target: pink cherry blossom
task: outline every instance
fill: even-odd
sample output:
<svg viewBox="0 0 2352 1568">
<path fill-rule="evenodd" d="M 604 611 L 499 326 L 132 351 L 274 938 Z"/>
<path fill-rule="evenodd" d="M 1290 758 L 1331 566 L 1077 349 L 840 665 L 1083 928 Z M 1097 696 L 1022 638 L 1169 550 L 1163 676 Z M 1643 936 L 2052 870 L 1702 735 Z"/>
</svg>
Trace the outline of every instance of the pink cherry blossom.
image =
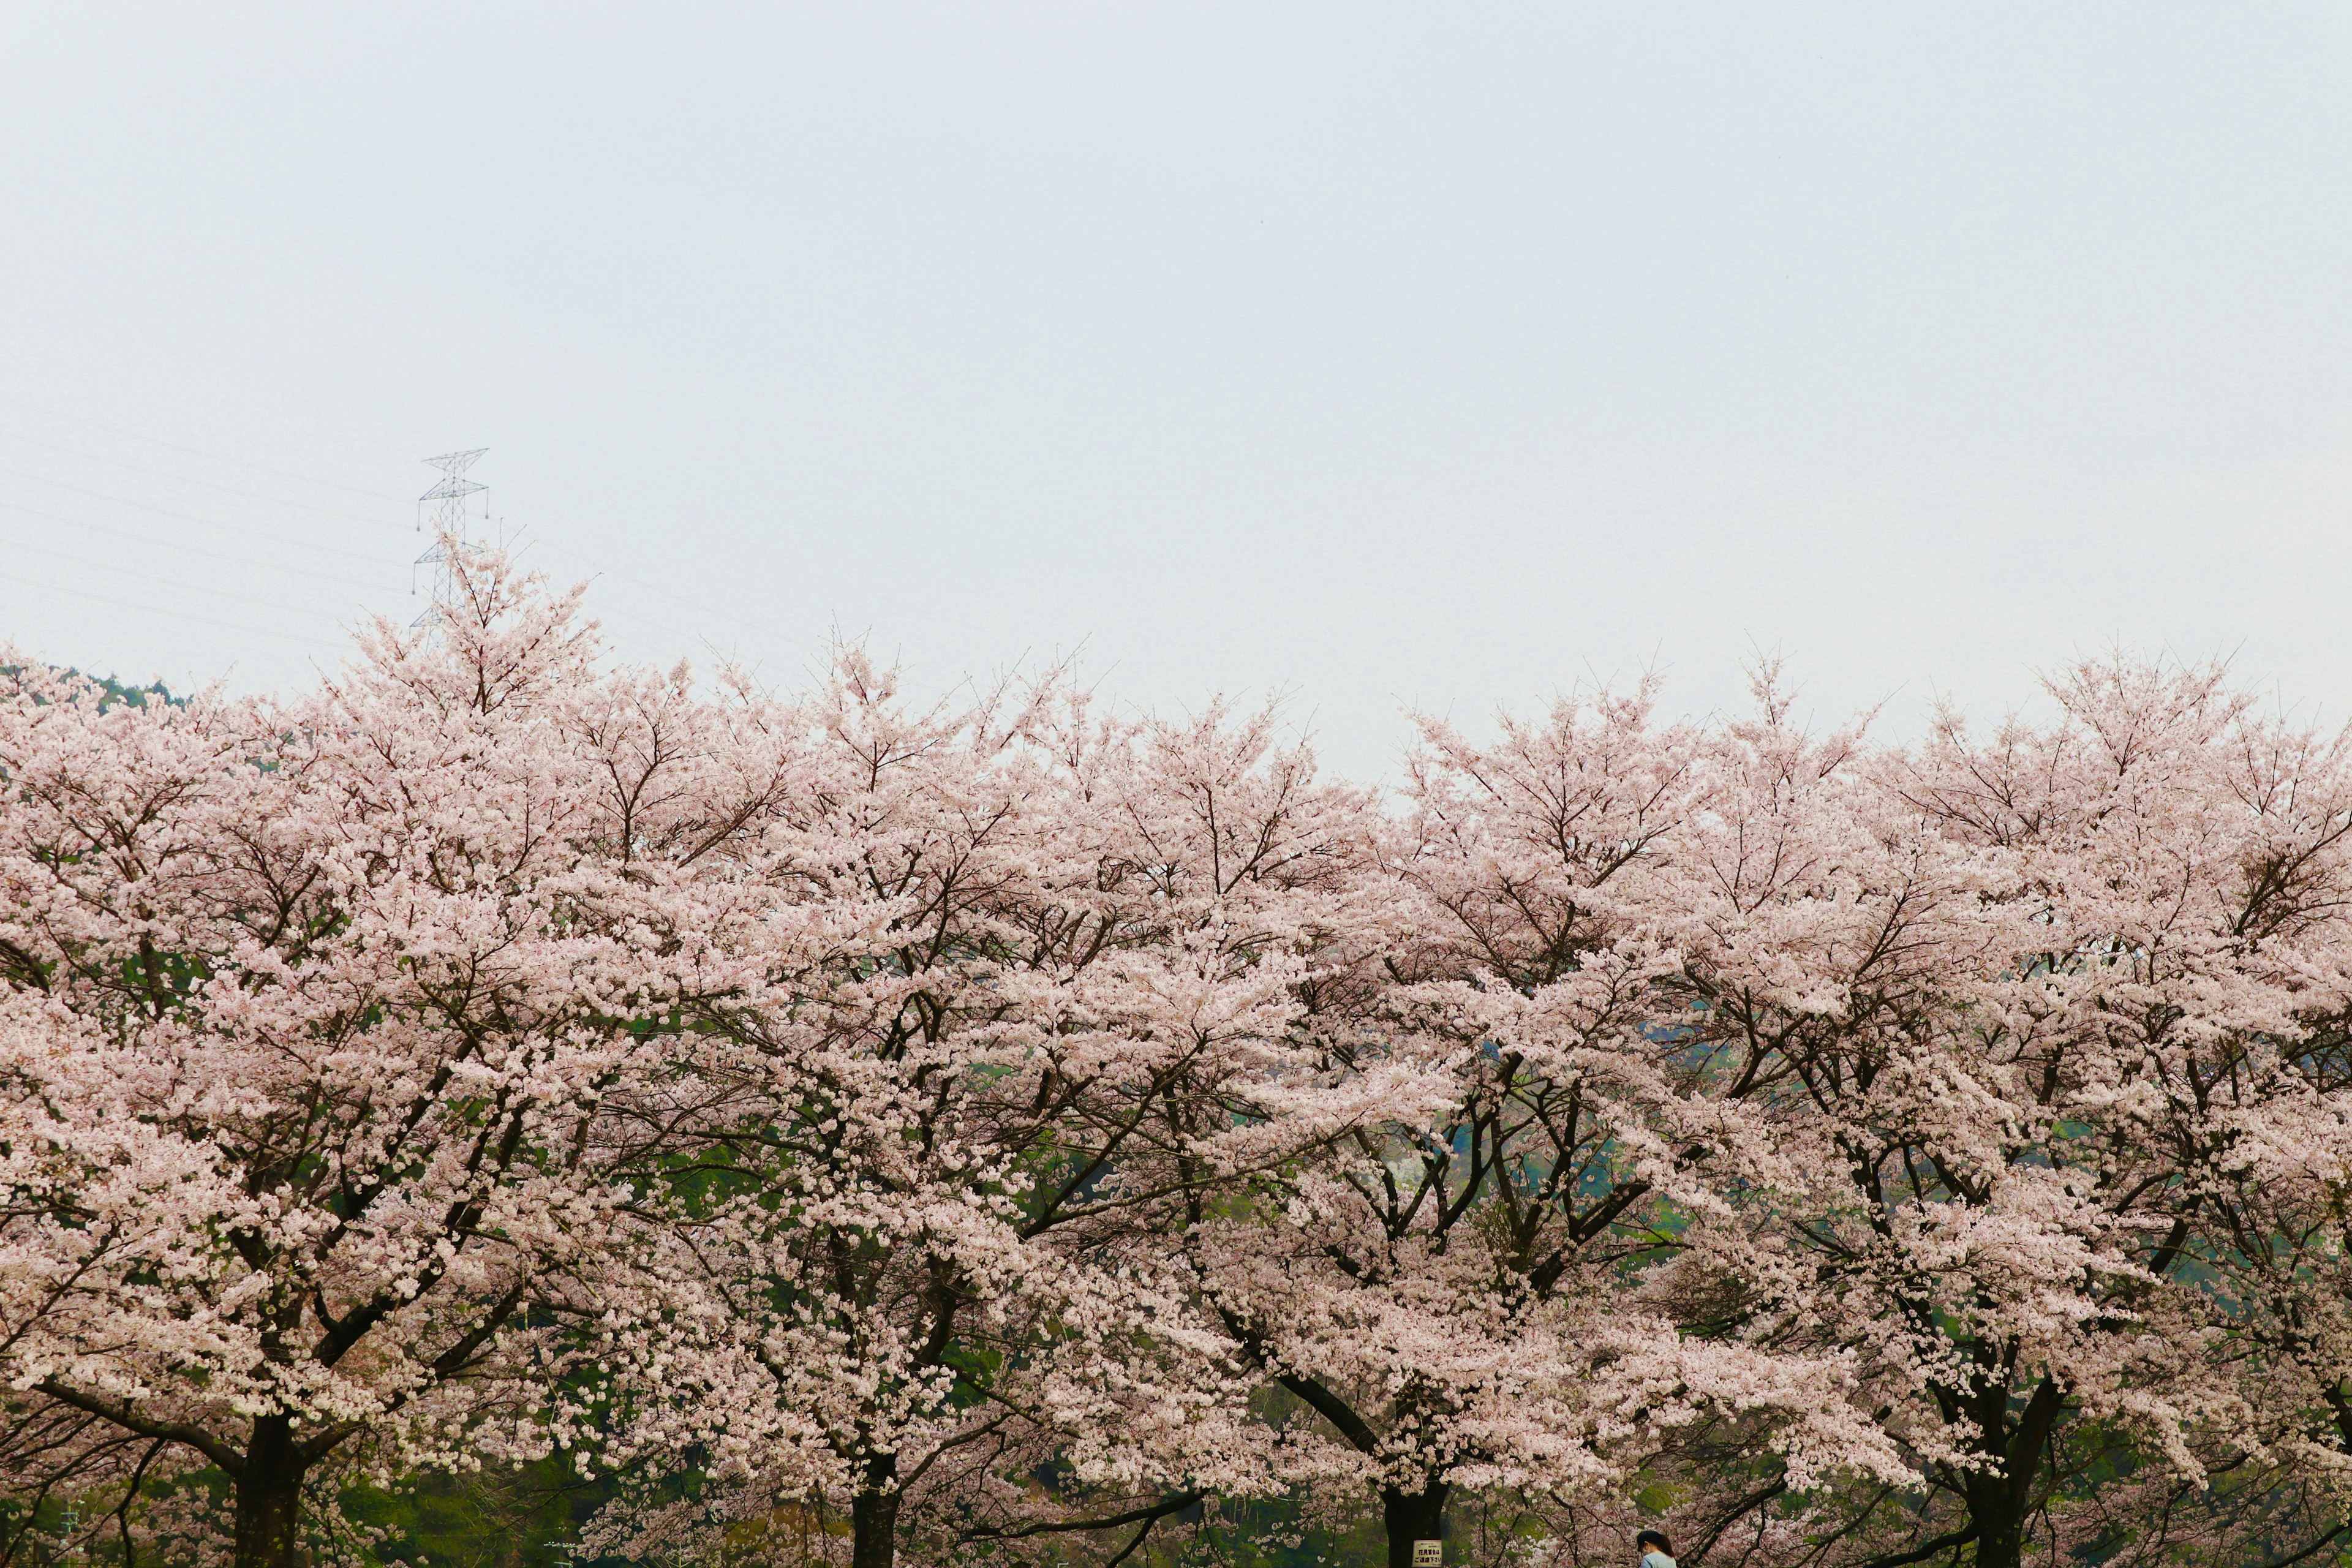
<svg viewBox="0 0 2352 1568">
<path fill-rule="evenodd" d="M 561 1452 L 614 1489 L 585 1544 L 637 1559 L 747 1552 L 800 1563 L 1131 1562 L 1157 1538 L 1240 1529 L 1265 1499 L 1321 1522 L 1379 1516 L 1391 1565 L 1433 1537 L 1528 1564 L 1614 1561 L 1643 1521 L 1670 1527 L 1685 1564 L 2232 1561 L 2323 1549 L 2351 1497 L 2352 746 L 2257 705 L 2219 669 L 2100 659 L 2056 674 L 2045 720 L 1939 718 L 1916 744 L 1802 726 L 1771 669 L 1740 715 L 1668 722 L 1653 685 L 1580 695 L 1482 735 L 1428 721 L 1393 792 L 1333 780 L 1274 711 L 1213 703 L 1181 720 L 1108 711 L 1065 669 L 921 702 L 856 647 L 803 694 L 610 664 L 579 606 L 489 552 L 459 552 L 457 602 L 429 637 L 374 627 L 346 670 L 288 699 L 110 706 L 98 687 L 11 655 L 0 693 L 0 1484 L 12 1505 L 69 1498 L 137 1553 L 264 1568 L 366 1555 L 338 1489 Z"/>
</svg>

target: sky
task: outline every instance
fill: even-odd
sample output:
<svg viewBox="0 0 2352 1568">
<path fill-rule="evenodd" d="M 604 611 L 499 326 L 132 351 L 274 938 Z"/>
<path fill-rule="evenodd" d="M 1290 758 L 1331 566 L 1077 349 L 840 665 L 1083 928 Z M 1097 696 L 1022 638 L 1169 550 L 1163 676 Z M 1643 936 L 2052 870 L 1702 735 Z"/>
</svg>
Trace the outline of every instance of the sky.
<svg viewBox="0 0 2352 1568">
<path fill-rule="evenodd" d="M 1417 710 L 1465 723 L 1655 669 L 1678 711 L 1737 708 L 1756 659 L 1777 656 L 1823 722 L 1874 705 L 1898 734 L 1946 697 L 1989 716 L 2031 698 L 2038 672 L 2104 649 L 2222 658 L 2298 710 L 2352 718 L 2352 9 L 2340 5 L 1097 4 L 0 7 L 0 639 L 52 662 L 183 685 L 290 689 L 336 666 L 365 616 L 415 616 L 423 458 L 478 446 L 492 523 L 588 598 L 623 658 L 743 663 L 780 688 L 802 683 L 836 636 L 866 640 L 927 686 L 1074 655 L 1107 696 L 1166 712 L 1276 696 L 1342 772 L 1390 773 Z"/>
</svg>

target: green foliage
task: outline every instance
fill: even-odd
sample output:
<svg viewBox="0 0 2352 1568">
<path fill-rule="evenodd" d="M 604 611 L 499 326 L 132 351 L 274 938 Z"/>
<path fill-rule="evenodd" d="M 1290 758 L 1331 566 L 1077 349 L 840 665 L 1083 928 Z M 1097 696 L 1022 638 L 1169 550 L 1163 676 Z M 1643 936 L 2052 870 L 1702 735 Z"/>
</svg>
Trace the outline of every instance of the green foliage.
<svg viewBox="0 0 2352 1568">
<path fill-rule="evenodd" d="M 68 679 L 86 679 L 100 687 L 100 710 L 103 711 L 120 706 L 144 708 L 152 701 L 172 706 L 185 706 L 186 699 L 175 696 L 160 680 L 144 687 L 131 686 L 111 676 L 90 676 L 70 667 L 49 667 L 55 674 Z M 17 666 L 0 666 L 0 677 L 14 677 L 21 668 Z"/>
<path fill-rule="evenodd" d="M 424 1475 L 393 1491 L 356 1488 L 344 1498 L 347 1517 L 385 1536 L 373 1553 L 382 1563 L 424 1568 L 562 1568 L 562 1547 L 577 1539 L 579 1527 L 608 1497 L 610 1483 L 580 1480 L 559 1458 L 518 1468 L 486 1468 L 468 1473 Z"/>
</svg>

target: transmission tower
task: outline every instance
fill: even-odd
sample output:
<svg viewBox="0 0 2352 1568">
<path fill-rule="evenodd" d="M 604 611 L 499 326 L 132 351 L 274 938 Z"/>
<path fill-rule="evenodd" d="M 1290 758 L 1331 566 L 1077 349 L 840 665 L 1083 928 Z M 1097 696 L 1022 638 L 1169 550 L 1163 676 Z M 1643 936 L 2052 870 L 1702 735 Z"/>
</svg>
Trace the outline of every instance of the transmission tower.
<svg viewBox="0 0 2352 1568">
<path fill-rule="evenodd" d="M 425 531 L 429 517 L 436 537 L 433 545 L 416 559 L 416 568 L 433 568 L 432 603 L 412 622 L 412 628 L 424 628 L 437 622 L 454 592 L 457 565 L 451 546 L 463 550 L 470 542 L 466 535 L 466 498 L 487 490 L 487 485 L 466 479 L 467 470 L 487 452 L 487 447 L 448 453 L 425 460 L 444 477 L 419 498 L 418 530 Z"/>
</svg>

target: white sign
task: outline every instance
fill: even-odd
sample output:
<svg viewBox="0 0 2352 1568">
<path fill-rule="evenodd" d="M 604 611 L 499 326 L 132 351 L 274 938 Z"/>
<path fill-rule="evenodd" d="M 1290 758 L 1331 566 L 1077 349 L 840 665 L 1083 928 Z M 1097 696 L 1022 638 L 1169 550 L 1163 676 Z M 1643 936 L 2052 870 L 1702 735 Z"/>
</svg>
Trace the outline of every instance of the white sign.
<svg viewBox="0 0 2352 1568">
<path fill-rule="evenodd" d="M 1443 1568 L 1442 1542 L 1432 1540 L 1423 1540 L 1413 1542 L 1412 1560 L 1412 1568 Z"/>
</svg>

